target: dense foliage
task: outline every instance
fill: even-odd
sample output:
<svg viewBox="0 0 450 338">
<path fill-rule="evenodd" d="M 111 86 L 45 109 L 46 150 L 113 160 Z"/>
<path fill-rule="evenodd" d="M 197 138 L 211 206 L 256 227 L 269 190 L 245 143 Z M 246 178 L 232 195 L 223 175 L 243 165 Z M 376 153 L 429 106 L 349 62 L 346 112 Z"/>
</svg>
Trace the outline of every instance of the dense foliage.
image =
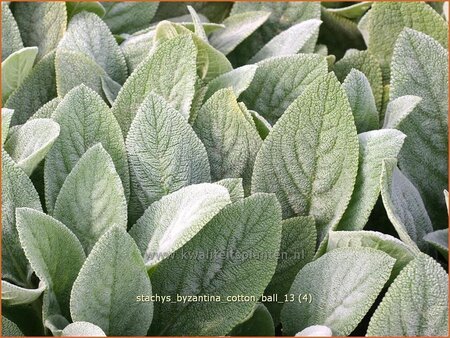
<svg viewBox="0 0 450 338">
<path fill-rule="evenodd" d="M 448 225 L 447 221 L 448 141 L 448 3 L 400 2 L 323 3 L 313 2 L 272 3 L 42 2 L 2 2 L 2 309 L 3 335 L 167 335 L 397 335 L 448 335 Z"/>
</svg>

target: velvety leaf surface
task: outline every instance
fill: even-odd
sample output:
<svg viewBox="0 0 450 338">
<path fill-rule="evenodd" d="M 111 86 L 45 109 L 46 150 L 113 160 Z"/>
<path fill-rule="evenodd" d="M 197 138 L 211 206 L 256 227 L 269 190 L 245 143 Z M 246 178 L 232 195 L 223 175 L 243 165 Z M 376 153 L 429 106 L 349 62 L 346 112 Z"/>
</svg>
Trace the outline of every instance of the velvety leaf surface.
<svg viewBox="0 0 450 338">
<path fill-rule="evenodd" d="M 8 282 L 2 279 L 1 283 L 1 287 L 2 291 L 1 296 L 2 302 L 2 306 L 11 306 L 25 304 L 29 304 L 33 302 L 41 296 L 44 291 L 46 287 L 45 285 L 40 285 L 37 289 L 32 289 L 24 288 Z"/>
<path fill-rule="evenodd" d="M 2 115 L 1 118 L 2 130 L 1 128 L 2 136 L 2 145 L 3 145 L 7 138 L 11 121 L 14 111 L 10 109 L 6 108 L 2 108 L 1 111 Z"/>
<path fill-rule="evenodd" d="M 327 243 L 327 252 L 337 248 L 346 247 L 367 247 L 376 249 L 384 252 L 396 260 L 391 275 L 391 279 L 397 276 L 402 269 L 412 260 L 414 259 L 417 254 L 416 250 L 412 249 L 397 238 L 379 232 L 371 231 L 330 231 Z"/>
<path fill-rule="evenodd" d="M 51 53 L 42 58 L 33 68 L 27 77 L 22 82 L 19 86 L 9 97 L 4 106 L 11 109 L 15 110 L 11 123 L 13 125 L 22 124 L 40 108 L 46 103 L 57 96 L 55 74 L 55 53 Z"/>
<path fill-rule="evenodd" d="M 407 136 L 404 146 L 399 155 L 399 167 L 418 189 L 424 201 L 431 218 L 436 229 L 447 227 L 447 215 L 442 197 L 442 191 L 447 187 L 448 175 L 448 70 L 448 52 L 436 41 L 422 33 L 407 29 L 400 34 L 396 43 L 392 63 L 392 76 L 390 96 L 392 100 L 405 95 L 416 95 L 422 98 L 415 109 L 401 122 L 398 128 Z"/>
<path fill-rule="evenodd" d="M 384 119 L 383 128 L 398 128 L 401 122 L 415 109 L 417 105 L 421 102 L 422 98 L 417 96 L 411 95 L 405 95 L 392 100 L 387 105 Z"/>
<path fill-rule="evenodd" d="M 67 19 L 66 5 L 62 2 L 22 2 L 18 3 L 14 3 L 12 7 L 14 16 L 17 21 L 18 27 L 25 47 L 30 47 L 35 46 L 39 48 L 37 59 L 39 60 L 55 49 L 66 31 Z"/>
<path fill-rule="evenodd" d="M 232 88 L 235 95 L 237 97 L 249 87 L 255 75 L 256 69 L 257 71 L 257 66 L 253 65 L 247 65 L 235 69 L 229 72 L 217 77 L 208 84 L 208 88 L 205 95 L 204 100 L 206 100 L 212 96 L 216 92 L 221 89 L 224 89 L 230 87 Z"/>
<path fill-rule="evenodd" d="M 92 250 L 85 262 L 74 284 L 71 295 L 70 306 L 71 314 L 74 321 L 87 321 L 98 326 L 108 335 L 145 335 L 152 321 L 153 303 L 137 301 L 137 297 L 143 295 L 151 296 L 152 288 L 140 252 L 132 239 L 123 228 L 114 227 L 101 237 Z"/>
<path fill-rule="evenodd" d="M 197 35 L 187 28 L 180 24 L 163 21 L 155 28 L 155 42 L 160 43 L 174 38 L 180 35 L 190 35 L 196 47 L 198 53 L 196 62 L 197 70 L 197 74 L 203 81 L 208 82 L 217 77 L 233 69 L 230 63 L 224 54 L 217 50 Z"/>
<path fill-rule="evenodd" d="M 256 194 L 236 202 L 224 208 L 190 241 L 181 249 L 174 253 L 173 257 L 162 262 L 157 268 L 151 278 L 155 293 L 174 296 L 178 294 L 183 296 L 218 295 L 226 302 L 226 296 L 242 294 L 259 298 L 275 270 L 276 258 L 273 254 L 278 251 L 281 235 L 281 209 L 274 195 Z M 149 333 L 153 335 L 225 335 L 248 315 L 255 305 L 257 301 L 243 302 L 229 301 L 225 304 L 213 301 L 209 302 L 171 303 L 156 303 L 154 317 Z M 232 250 L 234 259 L 227 258 Z M 257 259 L 263 255 L 264 259 Z M 211 265 L 211 258 L 215 263 Z"/>
<path fill-rule="evenodd" d="M 87 12 L 81 12 L 73 17 L 70 22 L 66 33 L 60 43 L 57 49 L 67 50 L 81 53 L 89 57 L 99 65 L 112 79 L 120 84 L 124 83 L 127 76 L 127 67 L 121 50 L 105 23 L 95 14 Z M 72 71 L 72 76 L 79 76 Z M 69 71 L 67 68 L 65 71 Z"/>
<path fill-rule="evenodd" d="M 196 133 L 204 145 L 208 154 L 209 161 L 211 169 L 211 180 L 215 181 L 226 178 L 234 178 L 243 177 L 244 190 L 249 190 L 254 161 L 257 153 L 261 145 L 262 141 L 256 129 L 247 121 L 238 104 L 237 99 L 232 90 L 229 88 L 217 92 L 204 104 L 200 110 L 193 126 Z"/>
<path fill-rule="evenodd" d="M 296 338 L 298 336 L 304 336 L 323 337 L 330 337 L 333 335 L 331 330 L 329 327 L 322 325 L 312 325 L 295 334 Z"/>
<path fill-rule="evenodd" d="M 216 184 L 204 183 L 202 184 L 190 185 L 164 197 L 150 205 L 142 216 L 137 222 L 135 226 L 130 230 L 130 234 L 136 242 L 143 256 L 147 268 L 154 266 L 180 248 L 192 238 L 224 207 L 231 202 L 229 194 L 226 188 Z"/>
<path fill-rule="evenodd" d="M 382 74 L 380 66 L 376 58 L 368 51 L 360 51 L 352 49 L 345 54 L 343 58 L 336 62 L 333 68 L 333 70 L 340 81 L 343 82 L 352 69 L 360 70 L 365 75 L 371 86 L 372 90 L 378 110 L 380 110 L 382 106 L 383 93 Z"/>
<path fill-rule="evenodd" d="M 128 33 L 132 33 L 148 27 L 158 8 L 158 2 L 101 2 L 106 11 L 103 18 L 113 34 Z"/>
<path fill-rule="evenodd" d="M 448 25 L 443 18 L 424 2 L 384 2 L 382 3 L 374 3 L 369 13 L 368 32 L 369 33 L 368 50 L 378 59 L 383 70 L 384 77 L 389 80 L 389 67 L 397 38 L 405 27 L 411 28 L 429 35 L 440 42 L 446 49 L 448 44 Z"/>
<path fill-rule="evenodd" d="M 244 198 L 243 179 L 241 178 L 228 178 L 216 182 L 214 183 L 224 187 L 228 190 L 230 197 L 231 202 L 233 203 L 239 200 Z"/>
<path fill-rule="evenodd" d="M 46 205 L 49 211 L 53 211 L 57 196 L 66 178 L 85 151 L 99 142 L 112 158 L 117 172 L 121 178 L 124 189 L 127 197 L 129 192 L 129 176 L 124 141 L 118 124 L 108 107 L 96 93 L 83 85 L 69 92 L 57 107 L 53 117 L 61 127 L 60 135 L 45 160 L 45 185 Z"/>
<path fill-rule="evenodd" d="M 23 44 L 17 24 L 16 20 L 12 14 L 8 3 L 4 2 L 1 3 L 2 9 L 2 44 L 2 62 L 8 57 L 15 52 L 23 48 Z"/>
<path fill-rule="evenodd" d="M 187 185 L 210 181 L 210 170 L 206 150 L 184 117 L 174 109 L 162 98 L 151 92 L 140 107 L 130 129 L 126 142 L 129 161 L 133 193 L 137 195 L 140 202 L 145 208 L 168 193 L 175 191 Z"/>
<path fill-rule="evenodd" d="M 209 39 L 210 44 L 226 55 L 233 51 L 236 47 L 248 37 L 263 24 L 264 24 L 272 13 L 265 11 L 249 11 L 230 16 L 223 21 L 225 28 L 212 33 Z"/>
<path fill-rule="evenodd" d="M 304 91 L 306 87 L 318 77 L 327 74 L 327 65 L 324 58 L 316 55 L 293 55 L 266 60 L 257 64 L 258 67 L 252 82 L 247 90 L 243 92 L 240 98 L 250 110 L 254 110 L 267 119 L 269 123 L 274 124 L 285 111 L 292 102 Z"/>
<path fill-rule="evenodd" d="M 311 19 L 297 24 L 280 33 L 273 38 L 266 44 L 250 59 L 249 63 L 255 63 L 273 57 L 291 55 L 299 53 L 312 53 L 316 42 L 321 21 L 316 19 Z"/>
<path fill-rule="evenodd" d="M 18 50 L 7 57 L 2 63 L 1 69 L 2 71 L 2 102 L 6 102 L 10 94 L 22 83 L 24 79 L 30 72 L 32 68 L 37 55 L 38 51 L 37 47 L 29 47 Z"/>
<path fill-rule="evenodd" d="M 70 324 L 63 329 L 60 336 L 94 336 L 92 337 L 106 336 L 106 335 L 101 328 L 96 325 L 93 324 L 88 322 L 79 321 Z"/>
<path fill-rule="evenodd" d="M 38 165 L 45 157 L 59 135 L 60 129 L 59 124 L 50 119 L 34 119 L 27 122 L 11 133 L 5 145 L 5 149 L 21 169 L 29 176 Z"/>
<path fill-rule="evenodd" d="M 33 270 L 41 281 L 44 282 L 51 296 L 55 298 L 55 302 L 51 306 L 49 313 L 60 313 L 70 319 L 69 306 L 70 292 L 74 281 L 85 259 L 85 256 L 81 244 L 72 232 L 60 222 L 49 216 L 39 211 L 27 208 L 21 208 L 17 210 L 17 228 L 19 233 L 20 241 Z"/>
<path fill-rule="evenodd" d="M 38 194 L 31 181 L 22 169 L 18 167 L 6 152 L 2 149 L 2 278 L 12 282 L 17 285 L 27 287 L 31 286 L 28 277 L 28 263 L 20 243 L 16 227 L 16 208 L 26 207 L 35 209 L 41 211 L 42 209 Z"/>
<path fill-rule="evenodd" d="M 443 230 L 438 230 L 430 233 L 425 236 L 424 235 L 424 240 L 429 243 L 435 248 L 448 260 L 448 229 L 441 229 Z"/>
<path fill-rule="evenodd" d="M 355 181 L 358 164 L 358 144 L 355 126 L 349 104 L 344 92 L 335 76 L 330 74 L 315 81 L 294 101 L 274 127 L 272 131 L 264 141 L 256 159 L 252 180 L 252 192 L 270 192 L 276 194 L 282 206 L 284 218 L 295 215 L 312 215 L 316 221 L 319 242 L 323 239 L 327 231 L 336 226 L 349 203 Z"/>
<path fill-rule="evenodd" d="M 343 87 L 347 95 L 354 118 L 356 127 L 358 133 L 366 132 L 370 130 L 378 129 L 379 123 L 379 118 L 374 96 L 373 96 L 369 81 L 363 73 L 355 69 L 352 69 L 343 82 Z"/>
<path fill-rule="evenodd" d="M 90 57 L 82 53 L 73 51 L 66 50 L 61 48 L 57 50 L 55 61 L 55 67 L 58 96 L 63 97 L 74 88 L 80 85 L 84 85 L 90 88 L 103 97 L 104 97 L 101 78 L 107 76 L 105 71 Z"/>
<path fill-rule="evenodd" d="M 96 144 L 83 154 L 65 180 L 57 197 L 54 210 L 54 217 L 64 223 L 80 240 L 86 253 L 89 253 L 96 242 L 110 227 L 117 226 L 126 229 L 127 223 L 127 208 L 126 199 L 122 183 L 110 156 L 100 144 Z"/>
<path fill-rule="evenodd" d="M 419 247 L 422 251 L 428 248 L 423 238 L 426 234 L 433 231 L 432 225 L 424 204 L 418 191 L 408 178 L 396 167 L 396 160 L 387 159 L 383 161 L 381 181 L 381 193 L 385 209 L 390 220 L 402 241 L 414 248 Z"/>
<path fill-rule="evenodd" d="M 380 194 L 380 183 L 382 164 L 383 159 L 388 158 L 396 158 L 403 144 L 405 138 L 404 134 L 397 130 L 391 129 L 375 130 L 359 134 L 359 157 L 358 172 L 356 178 L 355 187 L 351 199 L 347 208 L 337 227 L 338 230 L 362 230 L 366 224 Z"/>
<path fill-rule="evenodd" d="M 405 267 L 388 290 L 381 303 L 376 310 L 370 321 L 367 336 L 448 336 L 448 276 L 441 266 L 430 257 L 424 254 L 420 255 Z"/>
<path fill-rule="evenodd" d="M 284 331 L 285 335 L 292 335 L 312 325 L 324 325 L 330 328 L 334 335 L 349 335 L 363 318 L 374 302 L 390 275 L 395 260 L 383 252 L 369 248 L 340 248 L 332 251 L 305 266 L 296 277 L 289 293 L 297 295 L 310 295 L 312 301 L 294 302 L 285 303 L 281 316 Z"/>
<path fill-rule="evenodd" d="M 124 134 L 126 136 L 139 107 L 151 91 L 163 97 L 169 104 L 180 112 L 187 119 L 189 115 L 190 108 L 194 94 L 194 89 L 196 69 L 196 48 L 191 37 L 185 36 L 180 36 L 163 43 L 156 48 L 151 55 L 146 58 L 127 80 L 119 94 L 112 108 L 113 114 L 115 115 Z"/>
<path fill-rule="evenodd" d="M 24 336 L 24 335 L 15 323 L 2 316 L 2 336 Z"/>
<path fill-rule="evenodd" d="M 247 39 L 234 50 L 230 57 L 233 63 L 244 64 L 253 56 L 268 42 L 275 36 L 292 26 L 298 23 L 311 19 L 320 19 L 320 3 L 316 2 L 236 2 L 233 6 L 230 16 L 248 12 L 257 11 L 264 11 L 271 12 L 269 19 L 256 31 Z"/>
</svg>

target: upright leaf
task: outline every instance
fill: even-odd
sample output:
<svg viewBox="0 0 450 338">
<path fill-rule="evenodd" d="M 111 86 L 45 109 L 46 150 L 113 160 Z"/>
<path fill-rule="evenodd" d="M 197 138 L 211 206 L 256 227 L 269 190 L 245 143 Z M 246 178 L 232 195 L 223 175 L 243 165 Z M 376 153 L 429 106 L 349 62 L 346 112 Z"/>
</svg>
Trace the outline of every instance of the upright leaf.
<svg viewBox="0 0 450 338">
<path fill-rule="evenodd" d="M 283 217 L 289 217 L 295 215 L 312 215 L 316 221 L 319 242 L 323 239 L 329 229 L 335 227 L 341 218 L 350 200 L 354 185 L 358 166 L 358 144 L 355 125 L 345 93 L 334 75 L 330 74 L 315 81 L 295 100 L 275 125 L 263 144 L 256 158 L 252 181 L 252 192 L 272 192 L 276 194 L 283 208 Z"/>
<path fill-rule="evenodd" d="M 151 277 L 155 294 L 170 295 L 175 299 L 177 294 L 181 296 L 191 296 L 218 295 L 220 301 L 215 298 L 209 301 L 162 303 L 156 303 L 154 317 L 149 333 L 153 335 L 225 335 L 252 311 L 275 269 L 281 234 L 281 209 L 274 195 L 256 194 L 236 202 L 224 208 L 191 240 L 171 257 L 160 264 Z M 245 295 L 251 297 L 248 302 L 237 302 L 230 299 L 231 295 Z"/>
<path fill-rule="evenodd" d="M 38 52 L 37 47 L 27 47 L 29 48 L 24 48 L 17 51 L 8 56 L 2 63 L 1 70 L 2 68 L 2 102 L 6 102 L 10 94 L 22 83 L 24 79 L 30 72 L 34 64 L 35 59 Z"/>
<path fill-rule="evenodd" d="M 140 107 L 130 129 L 126 142 L 130 167 L 132 187 L 140 202 L 145 208 L 155 201 L 168 194 L 188 185 L 210 181 L 210 170 L 206 150 L 184 117 L 174 109 L 162 98 L 151 92 Z"/>
<path fill-rule="evenodd" d="M 154 43 L 160 43 L 174 38 L 180 35 L 190 35 L 196 47 L 198 53 L 196 62 L 197 68 L 197 74 L 203 81 L 208 82 L 217 77 L 233 69 L 230 63 L 223 53 L 217 50 L 187 28 L 180 24 L 167 21 L 163 21 L 156 26 Z"/>
<path fill-rule="evenodd" d="M 211 168 L 211 176 L 212 182 L 226 178 L 234 178 L 243 177 L 244 190 L 249 190 L 251 177 L 256 156 L 262 142 L 260 137 L 255 128 L 247 121 L 238 104 L 237 99 L 232 90 L 229 88 L 217 92 L 202 106 L 194 123 L 193 128 L 204 145 L 208 154 L 209 161 Z"/>
<path fill-rule="evenodd" d="M 233 6 L 232 10 L 230 14 L 232 16 L 242 13 L 257 11 L 264 11 L 271 12 L 269 19 L 257 30 L 242 43 L 230 54 L 230 58 L 234 64 L 245 64 L 253 56 L 268 42 L 274 37 L 283 31 L 296 24 L 311 19 L 320 19 L 320 3 L 316 2 L 236 2 Z"/>
<path fill-rule="evenodd" d="M 39 211 L 27 208 L 19 208 L 17 211 L 17 228 L 19 233 L 20 241 L 31 266 L 39 279 L 45 283 L 52 298 L 54 297 L 55 301 L 50 309 L 49 314 L 60 313 L 67 318 L 70 318 L 69 306 L 70 292 L 74 281 L 85 259 L 85 256 L 81 244 L 72 232 L 61 223 L 49 216 Z"/>
<path fill-rule="evenodd" d="M 159 3 L 157 2 L 103 2 L 102 4 L 106 11 L 106 12 L 103 18 L 113 34 L 129 33 L 133 33 L 148 27 L 157 10 Z"/>
<path fill-rule="evenodd" d="M 74 88 L 80 85 L 85 85 L 106 99 L 106 97 L 103 92 L 101 79 L 107 75 L 103 68 L 99 65 L 89 56 L 79 52 L 71 51 L 60 48 L 57 51 L 55 59 L 55 68 L 57 88 L 59 97 L 63 97 Z"/>
<path fill-rule="evenodd" d="M 65 3 L 61 2 L 21 2 L 13 4 L 13 13 L 18 25 L 23 42 L 25 47 L 37 46 L 39 51 L 37 58 L 39 60 L 54 50 L 65 33 L 67 22 L 67 15 Z"/>
<path fill-rule="evenodd" d="M 60 129 L 59 124 L 49 119 L 33 119 L 12 132 L 5 144 L 5 149 L 21 169 L 29 176 L 31 175 L 34 170 L 45 157 L 59 135 Z"/>
<path fill-rule="evenodd" d="M 4 106 L 11 109 L 15 110 L 11 123 L 13 125 L 22 124 L 40 108 L 46 103 L 57 96 L 55 74 L 55 53 L 51 53 L 47 55 L 35 65 L 29 74 L 22 82 L 19 86 L 9 97 Z"/>
<path fill-rule="evenodd" d="M 73 17 L 70 22 L 66 33 L 58 46 L 58 50 L 67 50 L 81 53 L 89 57 L 97 63 L 112 79 L 120 84 L 124 83 L 127 76 L 127 69 L 124 57 L 117 43 L 105 23 L 95 14 L 86 12 L 81 12 Z M 71 76 L 77 76 L 74 72 Z"/>
<path fill-rule="evenodd" d="M 121 227 L 126 229 L 127 221 L 127 208 L 125 195 L 121 180 L 117 173 L 112 160 L 101 144 L 96 144 L 85 152 L 81 157 L 65 180 L 57 197 L 54 210 L 54 217 L 64 223 L 75 234 L 82 244 L 85 252 L 89 253 L 96 242 L 107 230 L 113 226 Z"/>
<path fill-rule="evenodd" d="M 363 73 L 355 69 L 352 69 L 343 82 L 343 87 L 346 92 L 353 114 L 355 121 L 356 128 L 358 133 L 366 132 L 370 130 L 378 129 L 379 125 L 379 118 L 374 96 L 373 96 L 369 81 Z"/>
<path fill-rule="evenodd" d="M 267 21 L 271 13 L 267 11 L 251 11 L 228 16 L 223 22 L 225 28 L 212 33 L 209 40 L 211 45 L 226 55 L 233 51 L 236 47 Z"/>
<path fill-rule="evenodd" d="M 196 79 L 196 49 L 191 37 L 181 36 L 170 40 L 158 46 L 149 57 L 145 59 L 127 80 L 113 105 L 112 110 L 118 121 L 124 135 L 126 136 L 139 107 L 151 91 L 161 96 L 184 116 L 188 119 L 191 104 L 194 96 L 194 87 Z"/>
<path fill-rule="evenodd" d="M 86 260 L 72 288 L 70 304 L 70 309 L 74 322 L 81 321 L 87 321 L 98 326 L 108 335 L 122 335 L 129 336 L 146 334 L 152 320 L 153 302 L 139 302 L 139 296 L 152 296 L 152 288 L 140 253 L 134 242 L 124 229 L 114 227 L 101 237 Z"/>
<path fill-rule="evenodd" d="M 332 251 L 305 266 L 296 277 L 288 294 L 300 295 L 307 295 L 306 300 L 310 297 L 309 301 L 296 301 L 285 303 L 281 315 L 284 334 L 292 335 L 312 325 L 324 325 L 330 328 L 334 335 L 348 335 L 353 331 L 369 310 L 389 277 L 395 260 L 383 252 L 369 248 L 340 248 Z"/>
<path fill-rule="evenodd" d="M 367 333 L 368 336 L 448 336 L 448 276 L 442 267 L 430 257 L 421 253 L 417 258 L 407 265 L 389 288 L 381 303 L 376 310 L 370 321 Z"/>
<path fill-rule="evenodd" d="M 273 295 L 277 295 L 277 301 L 273 300 L 266 303 L 265 304 L 271 315 L 275 324 L 279 324 L 282 305 L 278 302 L 283 302 L 298 272 L 308 263 L 313 259 L 315 250 L 317 237 L 314 219 L 309 216 L 305 217 L 296 217 L 288 219 L 282 221 L 282 233 L 280 250 L 280 254 L 275 272 L 269 284 L 266 288 L 265 293 L 268 297 L 272 297 Z"/>
<path fill-rule="evenodd" d="M 382 68 L 384 77 L 389 80 L 389 67 L 394 49 L 394 45 L 399 35 L 405 27 L 411 28 L 429 35 L 440 42 L 446 49 L 448 44 L 448 34 L 447 23 L 440 15 L 424 2 L 389 2 L 377 3 L 375 2 L 369 12 L 368 30 L 369 36 L 368 50 L 378 59 Z"/>
<path fill-rule="evenodd" d="M 386 109 L 383 126 L 383 128 L 398 128 L 400 124 L 416 107 L 423 98 L 417 96 L 411 95 L 404 95 L 406 96 L 401 96 L 388 102 Z"/>
<path fill-rule="evenodd" d="M 232 88 L 236 97 L 239 97 L 241 93 L 245 91 L 250 85 L 255 75 L 256 69 L 257 71 L 257 66 L 253 65 L 247 65 L 235 69 L 222 75 L 217 77 L 208 84 L 208 88 L 204 98 L 205 101 L 211 97 L 214 93 L 221 89 L 224 89 L 230 87 Z"/>
<path fill-rule="evenodd" d="M 295 25 L 277 35 L 266 44 L 250 59 L 249 63 L 254 63 L 273 57 L 280 56 L 293 55 L 299 53 L 313 53 L 316 42 L 321 21 L 316 19 L 310 19 Z"/>
<path fill-rule="evenodd" d="M 433 230 L 432 224 L 419 193 L 415 187 L 400 170 L 396 167 L 396 160 L 387 159 L 383 161 L 381 181 L 381 192 L 383 203 L 390 221 L 391 221 L 401 240 L 414 248 L 418 247 L 422 250 L 427 249 L 427 245 L 423 238 L 425 235 Z"/>
<path fill-rule="evenodd" d="M 129 176 L 124 141 L 118 124 L 108 107 L 96 93 L 83 85 L 69 92 L 57 107 L 53 117 L 61 127 L 60 135 L 46 158 L 44 171 L 46 204 L 48 211 L 53 212 L 55 202 L 61 188 L 67 176 L 84 153 L 91 147 L 97 143 L 101 143 L 113 160 L 115 168 L 121 179 L 126 195 L 129 195 Z"/>
<path fill-rule="evenodd" d="M 164 197 L 150 205 L 142 216 L 131 230 L 130 234 L 136 242 L 143 256 L 147 268 L 156 265 L 186 243 L 192 238 L 225 206 L 231 202 L 229 194 L 226 188 L 215 184 L 205 183 L 196 185 L 190 185 Z"/>
<path fill-rule="evenodd" d="M 378 110 L 380 111 L 382 106 L 383 94 L 382 74 L 380 66 L 376 58 L 367 50 L 361 51 L 352 49 L 347 51 L 343 58 L 341 59 L 334 65 L 333 70 L 340 81 L 343 82 L 353 68 L 354 69 L 361 71 L 367 78 L 370 84 Z"/>
<path fill-rule="evenodd" d="M 153 30 L 149 30 L 139 34 L 132 35 L 123 41 L 120 45 L 128 67 L 130 73 L 131 75 L 139 65 L 151 52 L 153 45 L 154 33 L 156 32 Z"/>
<path fill-rule="evenodd" d="M 304 91 L 307 86 L 319 76 L 327 74 L 327 65 L 325 59 L 317 55 L 293 55 L 265 60 L 257 64 L 258 67 L 252 82 L 247 90 L 243 92 L 240 98 L 246 105 L 250 109 L 256 111 L 269 121 L 269 123 L 274 124 L 292 102 Z"/>
<path fill-rule="evenodd" d="M 23 44 L 17 24 L 16 20 L 12 14 L 8 3 L 2 1 L 1 5 L 2 9 L 1 11 L 2 21 L 2 62 L 8 57 L 15 52 L 23 48 Z"/>
<path fill-rule="evenodd" d="M 356 178 L 355 187 L 349 204 L 344 214 L 337 227 L 338 230 L 362 230 L 366 224 L 380 194 L 380 181 L 382 169 L 382 161 L 386 158 L 396 158 L 403 144 L 405 138 L 404 134 L 396 130 L 389 129 L 383 130 L 375 130 L 359 134 L 359 157 L 358 172 Z"/>
<path fill-rule="evenodd" d="M 15 212 L 16 208 L 27 207 L 41 211 L 42 209 L 38 194 L 29 178 L 14 162 L 6 152 L 2 149 L 2 278 L 13 282 L 17 285 L 26 287 L 30 287 L 30 282 L 28 278 L 28 263 L 20 243 L 16 227 L 16 216 Z"/>
<path fill-rule="evenodd" d="M 407 29 L 400 34 L 396 43 L 392 63 L 391 100 L 404 95 L 417 95 L 423 99 L 417 106 L 400 124 L 398 128 L 407 135 L 405 143 L 399 155 L 399 167 L 418 189 L 424 201 L 435 228 L 447 228 L 447 217 L 444 200 L 441 195 L 442 191 L 447 187 L 448 175 L 448 74 L 448 52 L 436 41 L 422 33 Z"/>
</svg>

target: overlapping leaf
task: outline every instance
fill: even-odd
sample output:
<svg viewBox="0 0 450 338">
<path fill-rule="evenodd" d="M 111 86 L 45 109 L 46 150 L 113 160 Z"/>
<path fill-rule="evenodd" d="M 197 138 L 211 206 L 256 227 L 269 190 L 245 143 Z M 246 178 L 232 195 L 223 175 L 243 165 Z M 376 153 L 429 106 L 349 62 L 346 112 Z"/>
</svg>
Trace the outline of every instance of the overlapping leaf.
<svg viewBox="0 0 450 338">
<path fill-rule="evenodd" d="M 152 296 L 152 288 L 140 252 L 131 238 L 124 229 L 114 227 L 101 237 L 92 250 L 85 262 L 72 288 L 70 303 L 70 310 L 74 322 L 81 321 L 87 321 L 99 327 L 108 335 L 145 335 L 152 321 L 153 303 L 149 302 L 137 302 L 137 296 Z"/>
<path fill-rule="evenodd" d="M 265 140 L 257 156 L 252 181 L 252 192 L 271 192 L 276 194 L 282 206 L 284 218 L 295 215 L 310 215 L 315 218 L 318 232 L 318 239 L 322 240 L 329 229 L 335 227 L 344 213 L 352 193 L 358 166 L 358 144 L 355 126 L 349 104 L 344 92 L 335 76 L 331 74 L 314 81 L 286 111 Z"/>
<path fill-rule="evenodd" d="M 340 248 L 332 251 L 305 266 L 296 277 L 288 294 L 301 295 L 306 295 L 312 299 L 304 302 L 295 301 L 286 303 L 283 308 L 281 317 L 285 335 L 292 335 L 312 325 L 324 325 L 330 328 L 334 335 L 349 335 L 363 318 L 372 305 L 388 279 L 395 261 L 392 257 L 380 251 L 369 248 Z"/>
<path fill-rule="evenodd" d="M 132 189 L 144 209 L 152 203 L 167 194 L 175 191 L 187 185 L 210 181 L 210 169 L 206 150 L 184 117 L 167 103 L 163 98 L 151 92 L 140 107 L 132 124 L 126 140 L 126 145 L 129 159 Z"/>
<path fill-rule="evenodd" d="M 406 28 L 400 35 L 396 43 L 391 67 L 392 71 L 391 91 L 390 95 L 392 100 L 405 95 L 415 95 L 423 98 L 415 109 L 402 121 L 398 127 L 407 137 L 404 145 L 399 155 L 399 167 L 418 189 L 424 201 L 435 228 L 443 228 L 447 226 L 447 216 L 442 191 L 447 187 L 448 175 L 448 70 L 448 52 L 436 41 L 424 34 Z"/>
<path fill-rule="evenodd" d="M 66 178 L 56 200 L 53 214 L 55 218 L 62 222 L 75 234 L 82 244 L 85 252 L 89 253 L 96 242 L 105 232 L 113 226 L 117 226 L 126 229 L 127 223 L 127 207 L 125 194 L 120 177 L 117 173 L 112 160 L 101 144 L 96 144 L 84 153 Z"/>
<path fill-rule="evenodd" d="M 120 177 L 127 197 L 129 192 L 129 181 L 128 166 L 123 138 L 118 124 L 108 107 L 96 93 L 82 85 L 68 93 L 57 107 L 53 117 L 61 127 L 60 135 L 46 158 L 45 165 L 45 184 L 46 206 L 49 211 L 53 212 L 55 201 L 66 178 L 85 151 L 97 143 L 101 143 L 112 159 L 116 170 Z"/>
</svg>

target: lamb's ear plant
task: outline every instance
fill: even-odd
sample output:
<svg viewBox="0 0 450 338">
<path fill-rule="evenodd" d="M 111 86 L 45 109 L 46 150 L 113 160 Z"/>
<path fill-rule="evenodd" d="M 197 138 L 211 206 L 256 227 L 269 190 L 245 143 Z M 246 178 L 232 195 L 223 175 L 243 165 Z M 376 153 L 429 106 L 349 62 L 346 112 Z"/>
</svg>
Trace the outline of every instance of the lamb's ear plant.
<svg viewBox="0 0 450 338">
<path fill-rule="evenodd" d="M 201 335 L 234 336 L 276 335 L 315 336 L 357 336 L 448 335 L 448 24 L 448 3 L 400 2 L 343 2 L 215 2 L 211 3 L 135 2 L 2 2 L 2 336 L 197 336 Z"/>
</svg>

